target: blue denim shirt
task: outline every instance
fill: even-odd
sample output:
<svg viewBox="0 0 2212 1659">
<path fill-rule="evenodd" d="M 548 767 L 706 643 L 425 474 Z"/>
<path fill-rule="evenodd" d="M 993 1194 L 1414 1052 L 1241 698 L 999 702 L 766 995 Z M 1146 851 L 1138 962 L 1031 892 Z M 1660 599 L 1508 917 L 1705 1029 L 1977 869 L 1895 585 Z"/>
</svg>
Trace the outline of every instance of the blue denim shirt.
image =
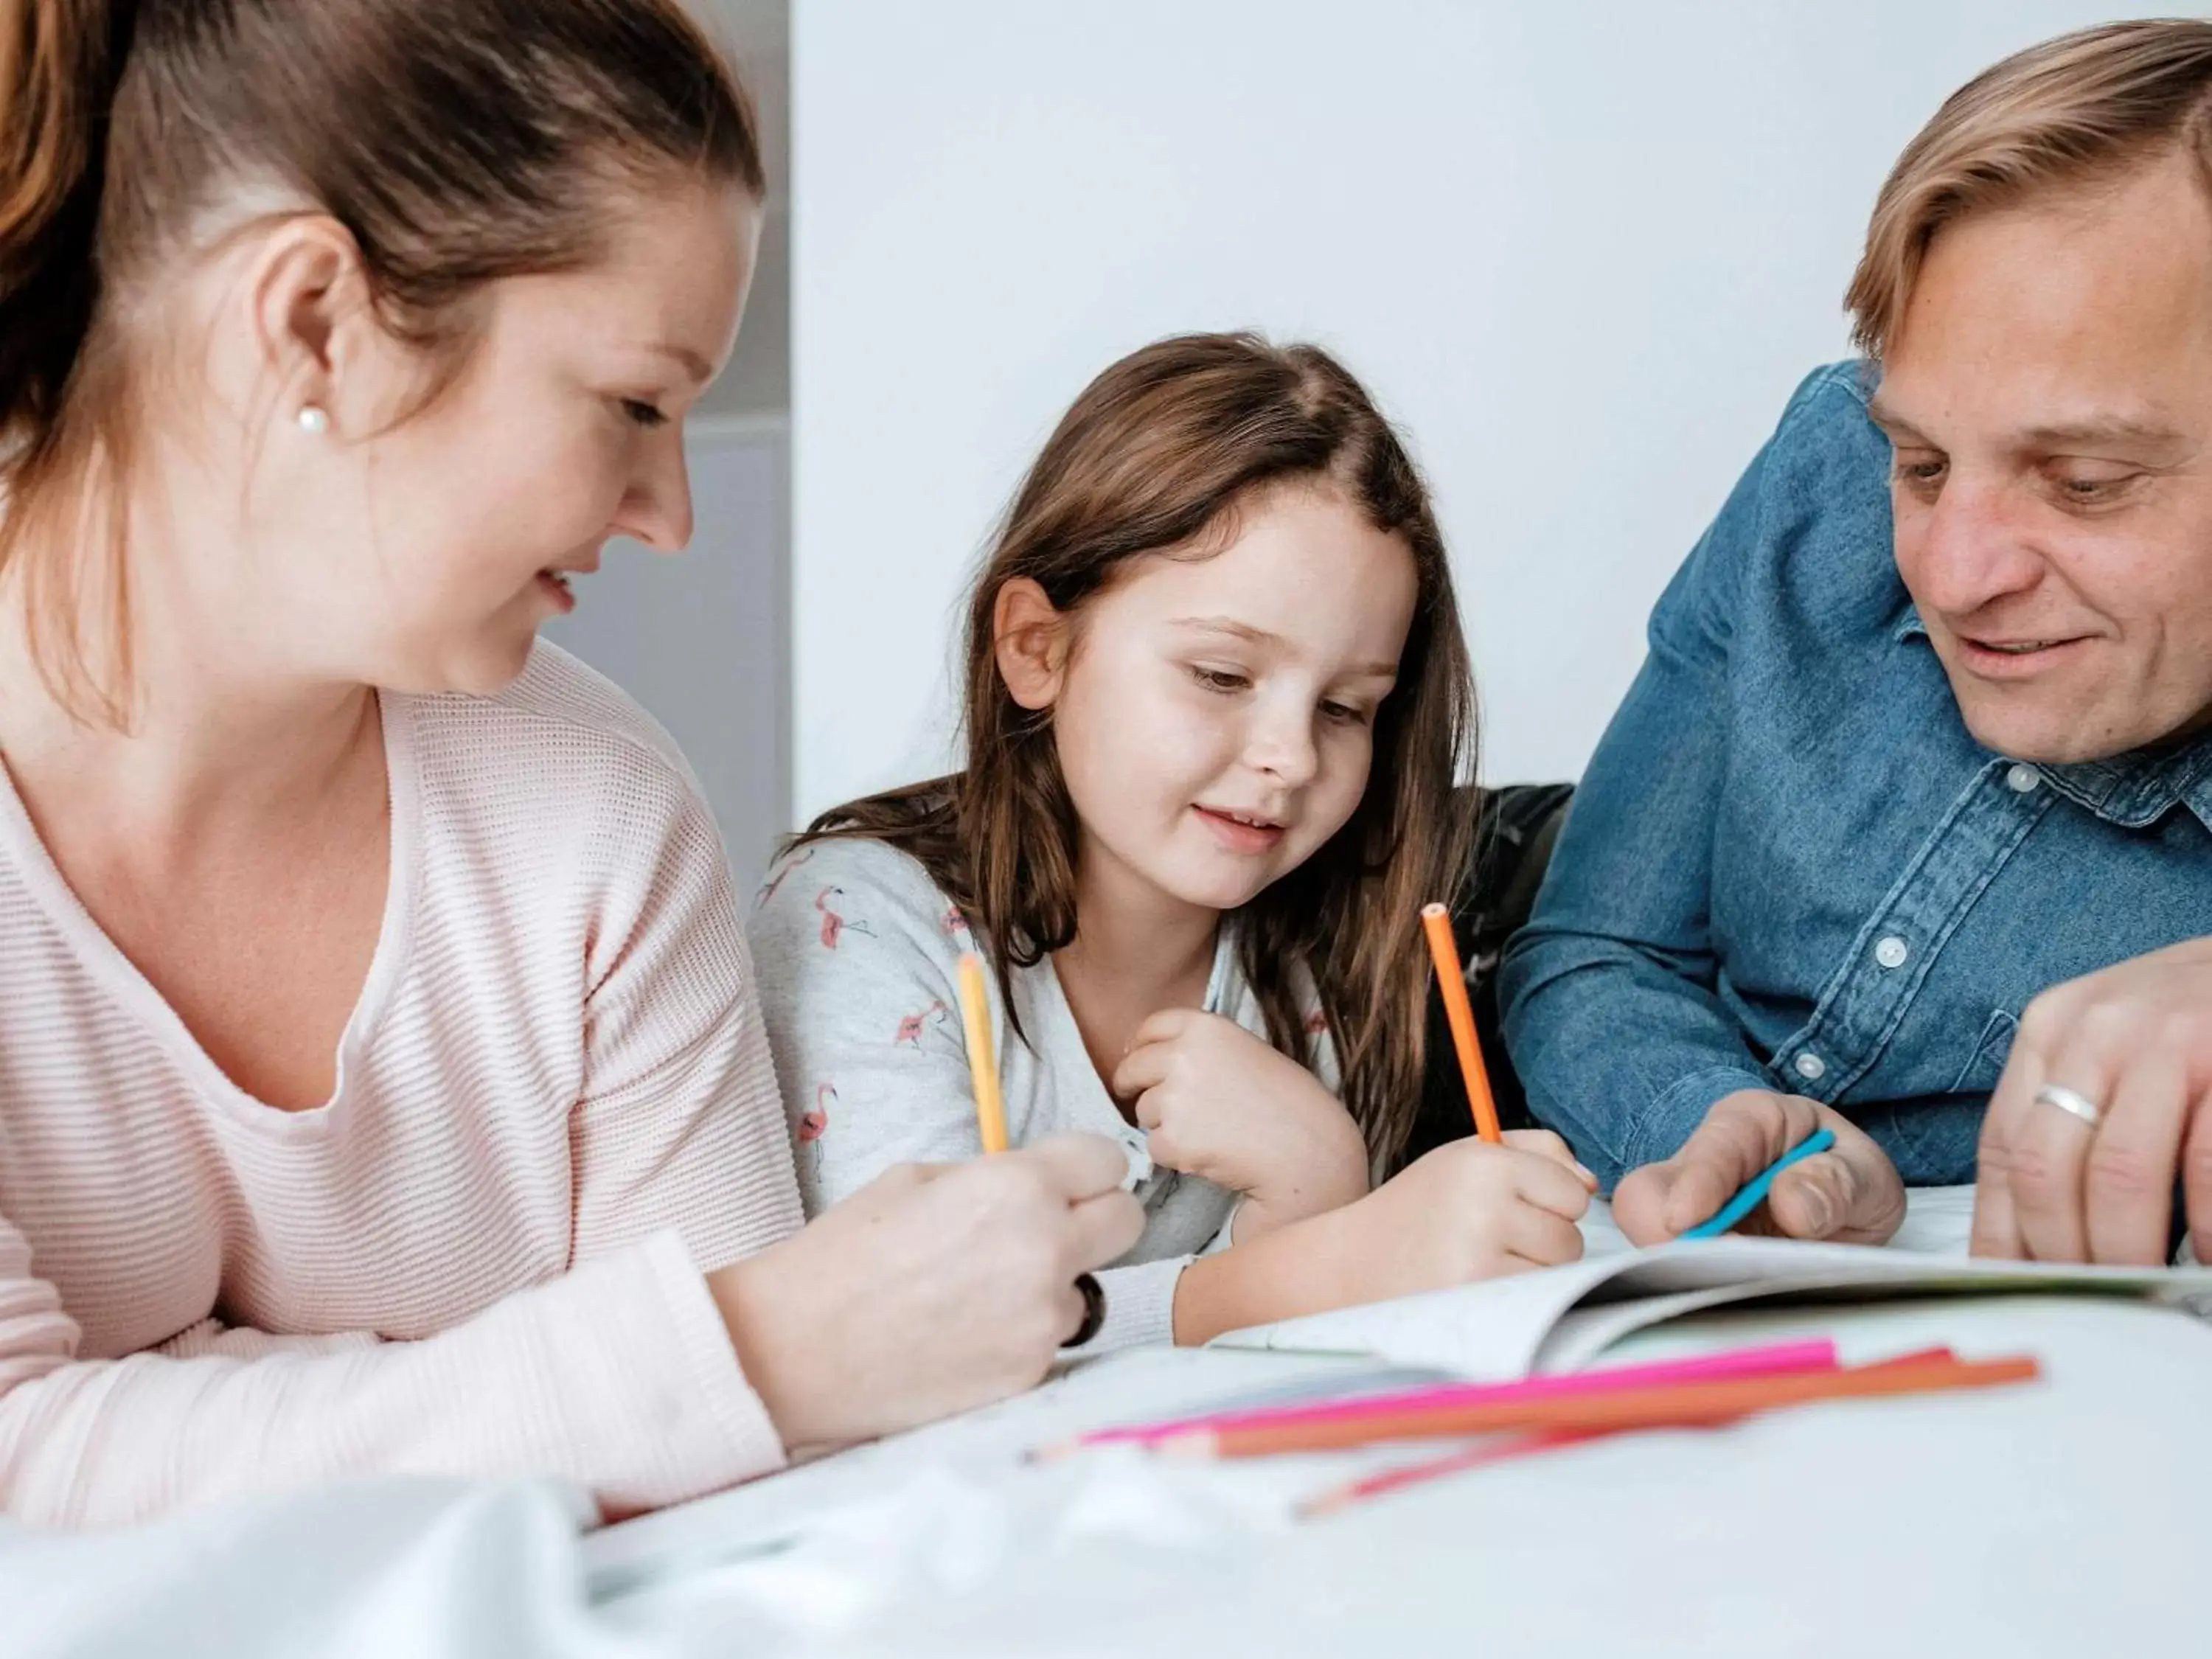
<svg viewBox="0 0 2212 1659">
<path fill-rule="evenodd" d="M 1648 658 L 1595 756 L 1571 808 L 1530 923 L 1508 946 L 1499 979 L 1505 1036 L 1537 1118 L 1564 1133 L 1609 1189 L 1626 1170 L 1674 1153 L 1717 1098 L 1746 1087 L 1795 1092 L 1835 1106 L 1881 1142 L 1909 1185 L 1972 1181 L 1980 1120 L 2026 1003 L 2048 986 L 2212 929 L 2212 738 L 2094 763 L 2033 766 L 1988 751 L 1972 738 L 1893 565 L 1887 439 L 1867 420 L 1863 367 L 1845 362 L 1813 374 L 1652 613 Z"/>
</svg>

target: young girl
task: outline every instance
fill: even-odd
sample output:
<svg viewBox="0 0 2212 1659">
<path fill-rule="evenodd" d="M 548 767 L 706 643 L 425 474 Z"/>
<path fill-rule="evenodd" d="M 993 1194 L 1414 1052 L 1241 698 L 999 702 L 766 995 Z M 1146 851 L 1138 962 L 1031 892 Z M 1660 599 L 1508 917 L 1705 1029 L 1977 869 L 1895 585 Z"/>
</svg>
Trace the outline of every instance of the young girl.
<svg viewBox="0 0 2212 1659">
<path fill-rule="evenodd" d="M 1080 1127 L 1121 1139 L 1147 1216 L 1142 1240 L 1105 1279 L 1109 1314 L 1097 1346 L 1168 1337 L 1194 1343 L 1239 1325 L 1575 1258 L 1589 1182 L 1554 1136 L 1448 1146 L 1370 1194 L 1404 1146 L 1419 1094 L 1427 971 L 1417 911 L 1457 880 L 1470 826 L 1452 821 L 1449 793 L 1474 742 L 1471 679 L 1441 538 L 1416 470 L 1357 381 L 1322 352 L 1236 334 L 1162 341 L 1109 368 L 1077 399 L 1025 480 L 972 598 L 966 645 L 966 771 L 847 805 L 818 817 L 769 874 L 750 925 L 772 1048 L 799 1143 L 801 1187 L 809 1211 L 835 1202 L 898 1160 L 966 1159 L 980 1149 L 957 992 L 958 957 L 972 948 L 994 965 L 1010 1139 Z"/>
</svg>

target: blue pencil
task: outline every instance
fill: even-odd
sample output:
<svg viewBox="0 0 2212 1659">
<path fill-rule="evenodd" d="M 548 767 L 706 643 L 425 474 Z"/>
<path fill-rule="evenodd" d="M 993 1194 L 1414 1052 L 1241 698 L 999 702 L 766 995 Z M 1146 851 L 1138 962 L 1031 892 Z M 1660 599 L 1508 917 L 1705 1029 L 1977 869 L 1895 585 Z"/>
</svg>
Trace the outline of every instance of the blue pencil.
<svg viewBox="0 0 2212 1659">
<path fill-rule="evenodd" d="M 1719 1237 L 1734 1228 L 1765 1200 L 1776 1177 L 1790 1165 L 1833 1147 L 1836 1139 L 1832 1130 L 1823 1127 L 1788 1152 L 1747 1183 L 1714 1217 L 1679 1234 L 1680 1239 L 1702 1239 Z"/>
</svg>

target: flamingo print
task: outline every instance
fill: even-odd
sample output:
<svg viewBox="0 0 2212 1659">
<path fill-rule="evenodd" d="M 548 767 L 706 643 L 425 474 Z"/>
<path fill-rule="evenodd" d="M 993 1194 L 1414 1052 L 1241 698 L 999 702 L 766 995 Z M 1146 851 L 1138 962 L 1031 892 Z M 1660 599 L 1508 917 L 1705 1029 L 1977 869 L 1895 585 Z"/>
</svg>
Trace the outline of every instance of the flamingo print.
<svg viewBox="0 0 2212 1659">
<path fill-rule="evenodd" d="M 850 921 L 829 905 L 828 901 L 834 897 L 842 898 L 843 889 L 832 885 L 822 888 L 814 902 L 814 908 L 823 916 L 820 933 L 821 942 L 825 949 L 835 951 L 846 930 L 872 938 L 872 929 L 865 922 Z"/>
<path fill-rule="evenodd" d="M 818 1140 L 825 1132 L 830 1121 L 829 1103 L 836 1099 L 836 1091 L 831 1084 L 823 1083 L 817 1086 L 815 1107 L 801 1115 L 797 1137 L 801 1145 L 810 1144 Z"/>
<path fill-rule="evenodd" d="M 957 904 L 948 908 L 941 919 L 941 924 L 945 935 L 955 938 L 969 932 L 968 919 Z"/>
<path fill-rule="evenodd" d="M 941 1019 L 949 1016 L 950 1010 L 941 1000 L 933 999 L 927 1007 L 917 1013 L 906 1016 L 901 1019 L 893 1046 L 907 1042 L 919 1048 L 921 1036 L 933 1018 Z"/>
</svg>

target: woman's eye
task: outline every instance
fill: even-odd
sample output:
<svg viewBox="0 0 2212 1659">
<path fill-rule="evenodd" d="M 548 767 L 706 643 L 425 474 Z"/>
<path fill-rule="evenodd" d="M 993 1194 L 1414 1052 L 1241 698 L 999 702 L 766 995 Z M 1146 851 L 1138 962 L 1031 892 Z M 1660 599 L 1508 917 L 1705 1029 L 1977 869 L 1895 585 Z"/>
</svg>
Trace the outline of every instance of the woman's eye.
<svg viewBox="0 0 2212 1659">
<path fill-rule="evenodd" d="M 1321 711 L 1326 719 L 1339 724 L 1360 726 L 1368 723 L 1369 716 L 1367 710 L 1350 705 L 1335 702 L 1322 703 Z"/>
<path fill-rule="evenodd" d="M 1193 665 L 1189 671 L 1194 680 L 1205 689 L 1225 693 L 1246 689 L 1249 684 L 1248 677 L 1233 671 L 1220 670 Z"/>
<path fill-rule="evenodd" d="M 640 427 L 649 428 L 657 428 L 665 423 L 667 417 L 662 410 L 650 402 L 639 399 L 626 398 L 622 400 L 622 408 L 626 416 Z"/>
</svg>

